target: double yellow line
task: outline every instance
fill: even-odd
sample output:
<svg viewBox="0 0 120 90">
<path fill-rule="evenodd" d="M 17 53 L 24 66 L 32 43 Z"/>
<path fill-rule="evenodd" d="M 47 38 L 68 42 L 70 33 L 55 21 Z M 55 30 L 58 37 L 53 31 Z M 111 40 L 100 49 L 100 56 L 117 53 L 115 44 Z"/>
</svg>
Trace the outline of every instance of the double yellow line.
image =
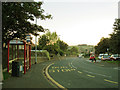
<svg viewBox="0 0 120 90">
<path fill-rule="evenodd" d="M 67 90 L 67 89 L 54 80 L 48 73 L 48 70 L 51 65 L 53 65 L 54 64 L 50 64 L 50 65 L 48 65 L 45 71 L 47 78 L 50 80 L 56 85 L 60 88 L 65 89 L 63 90 Z"/>
</svg>

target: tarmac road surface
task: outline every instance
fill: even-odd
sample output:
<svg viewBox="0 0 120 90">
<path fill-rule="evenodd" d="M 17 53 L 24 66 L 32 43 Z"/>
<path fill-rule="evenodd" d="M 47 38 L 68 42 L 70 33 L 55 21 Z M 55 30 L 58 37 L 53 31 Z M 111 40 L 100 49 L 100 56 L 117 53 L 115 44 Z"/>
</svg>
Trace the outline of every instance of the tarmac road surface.
<svg viewBox="0 0 120 90">
<path fill-rule="evenodd" d="M 57 61 L 52 64 L 49 68 L 48 72 L 51 77 L 57 82 L 61 85 L 66 88 L 118 88 L 118 69 L 114 69 L 117 68 L 117 64 L 116 66 L 111 64 L 112 65 L 102 64 L 100 63 L 100 59 L 99 61 L 98 59 L 96 63 L 90 62 L 92 61 L 84 58 L 80 58 L 76 57 L 77 58 L 66 58 L 66 60 Z"/>
</svg>

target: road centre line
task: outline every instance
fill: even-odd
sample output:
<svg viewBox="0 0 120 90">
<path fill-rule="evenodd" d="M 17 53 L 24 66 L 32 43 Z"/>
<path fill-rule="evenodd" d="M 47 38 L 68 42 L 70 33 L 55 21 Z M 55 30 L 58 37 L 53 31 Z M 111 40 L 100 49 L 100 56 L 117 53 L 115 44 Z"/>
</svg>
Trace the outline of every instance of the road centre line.
<svg viewBox="0 0 120 90">
<path fill-rule="evenodd" d="M 112 78 L 112 76 L 105 75 L 96 73 L 91 72 L 84 70 L 83 71 L 85 72 L 98 75 L 101 76 Z M 74 65 L 73 67 L 73 64 L 72 64 L 74 60 L 71 62 L 72 67 L 76 68 L 77 69 Z M 81 62 L 85 64 L 87 63 Z"/>
<path fill-rule="evenodd" d="M 94 76 L 87 74 L 87 76 L 94 78 L 96 76 Z"/>
<path fill-rule="evenodd" d="M 116 68 L 112 68 L 115 69 L 120 70 L 120 67 L 114 67 Z"/>
<path fill-rule="evenodd" d="M 100 74 L 91 72 L 84 70 L 83 71 L 85 72 L 98 75 L 100 76 L 109 77 L 111 78 L 111 76 Z"/>
<path fill-rule="evenodd" d="M 103 80 L 111 83 L 118 84 L 118 82 L 113 81 L 105 79 Z"/>
<path fill-rule="evenodd" d="M 69 65 L 68 63 L 69 67 L 71 67 L 70 62 Z"/>
<path fill-rule="evenodd" d="M 73 65 L 73 63 L 74 59 L 71 63 L 71 66 L 74 67 L 76 69 L 78 68 L 74 66 Z"/>
<path fill-rule="evenodd" d="M 1 85 L 4 83 L 0 82 Z"/>
<path fill-rule="evenodd" d="M 78 73 L 83 73 L 79 71 L 78 71 Z"/>
</svg>

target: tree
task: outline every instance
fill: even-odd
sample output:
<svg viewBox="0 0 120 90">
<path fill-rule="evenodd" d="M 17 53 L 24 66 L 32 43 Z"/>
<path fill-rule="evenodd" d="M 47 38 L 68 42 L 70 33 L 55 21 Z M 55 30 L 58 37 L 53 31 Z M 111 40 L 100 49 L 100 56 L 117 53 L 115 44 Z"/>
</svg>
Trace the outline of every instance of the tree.
<svg viewBox="0 0 120 90">
<path fill-rule="evenodd" d="M 68 49 L 67 54 L 70 55 L 77 55 L 78 53 L 79 52 L 77 47 L 73 46 L 72 48 Z"/>
<path fill-rule="evenodd" d="M 38 45 L 39 49 L 43 49 L 49 42 L 50 41 L 46 35 L 45 34 L 43 35 L 39 38 L 39 47 Z"/>
<path fill-rule="evenodd" d="M 49 30 L 47 33 L 42 35 L 39 39 L 39 45 L 40 49 L 42 49 L 47 45 L 52 45 L 57 42 L 58 38 L 58 36 L 56 32 L 51 33 Z"/>
<path fill-rule="evenodd" d="M 56 32 L 51 33 L 49 30 L 46 34 L 47 38 L 48 36 L 49 42 L 48 44 L 53 44 L 57 42 L 58 38 L 58 36 Z"/>
<path fill-rule="evenodd" d="M 115 21 L 113 25 L 114 27 L 113 26 L 114 31 L 111 35 L 110 33 L 110 50 L 112 53 L 116 53 L 120 54 L 120 19 L 115 19 Z"/>
<path fill-rule="evenodd" d="M 4 3 L 3 1 L 2 6 L 2 22 L 3 20 L 2 25 L 2 34 L 3 40 L 1 41 L 6 42 L 7 42 L 7 41 L 12 39 L 16 37 L 19 38 L 25 38 L 26 34 L 31 33 L 34 35 L 37 34 L 34 32 L 38 31 L 36 32 L 43 32 L 46 30 L 41 26 L 39 26 L 35 24 L 31 24 L 30 21 L 30 20 L 34 21 L 35 17 L 40 18 L 42 20 L 48 19 L 52 18 L 50 14 L 46 14 L 44 13 L 45 11 L 41 8 L 42 2 L 8 2 Z"/>
<path fill-rule="evenodd" d="M 95 45 L 95 52 L 96 54 L 108 52 L 107 49 L 108 48 L 109 48 L 109 52 L 112 53 L 120 54 L 120 19 L 115 19 L 115 21 L 113 25 L 113 28 L 114 30 L 112 34 L 108 34 L 110 35 L 110 38 L 102 38 L 98 44 L 97 45 L 96 47 Z"/>
<path fill-rule="evenodd" d="M 57 44 L 53 44 L 53 46 L 51 43 L 50 45 L 46 45 L 44 48 L 44 50 L 46 50 L 51 54 L 57 55 L 59 52 L 59 46 Z"/>
<path fill-rule="evenodd" d="M 58 54 L 62 56 L 63 56 L 66 51 L 67 51 L 68 45 L 63 41 L 61 41 L 56 32 L 51 33 L 49 30 L 47 33 L 42 35 L 39 39 L 39 44 L 38 48 L 41 49 L 46 50 L 51 54 L 57 55 Z"/>
<path fill-rule="evenodd" d="M 106 38 L 102 37 L 100 41 L 97 45 L 96 47 L 95 45 L 95 53 L 97 54 L 102 53 L 106 53 L 107 52 L 107 48 L 109 48 L 109 38 Z"/>
<path fill-rule="evenodd" d="M 58 40 L 57 42 L 59 46 L 62 51 L 66 52 L 68 47 L 67 43 L 63 42 L 65 41 Z"/>
</svg>

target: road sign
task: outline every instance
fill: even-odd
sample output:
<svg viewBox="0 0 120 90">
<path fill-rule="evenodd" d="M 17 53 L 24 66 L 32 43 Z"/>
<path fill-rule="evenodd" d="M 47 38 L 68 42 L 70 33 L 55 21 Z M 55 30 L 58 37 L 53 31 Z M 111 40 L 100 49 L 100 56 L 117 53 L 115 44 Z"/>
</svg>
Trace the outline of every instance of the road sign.
<svg viewBox="0 0 120 90">
<path fill-rule="evenodd" d="M 26 41 L 29 42 L 31 41 L 31 35 L 26 35 Z"/>
<path fill-rule="evenodd" d="M 16 44 L 14 45 L 19 44 L 24 44 L 23 41 L 17 40 L 12 40 L 11 39 L 10 44 Z"/>
</svg>

